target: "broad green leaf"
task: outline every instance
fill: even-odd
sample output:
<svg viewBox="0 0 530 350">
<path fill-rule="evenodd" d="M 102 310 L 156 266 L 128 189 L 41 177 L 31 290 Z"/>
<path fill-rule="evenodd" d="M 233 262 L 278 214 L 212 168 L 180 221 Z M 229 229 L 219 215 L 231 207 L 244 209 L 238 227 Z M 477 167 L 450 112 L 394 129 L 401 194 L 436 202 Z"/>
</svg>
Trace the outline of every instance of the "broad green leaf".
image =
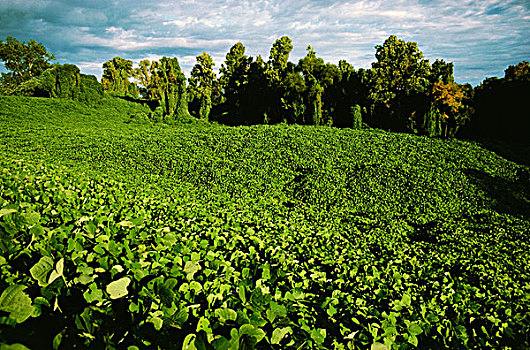
<svg viewBox="0 0 530 350">
<path fill-rule="evenodd" d="M 47 285 L 46 281 L 48 273 L 53 269 L 53 261 L 49 256 L 45 256 L 40 258 L 40 260 L 30 269 L 30 273 L 38 282 L 39 286 L 43 287 Z"/>
<path fill-rule="evenodd" d="M 383 344 L 378 342 L 376 342 L 372 344 L 370 350 L 389 350 L 386 345 Z"/>
<path fill-rule="evenodd" d="M 337 309 L 332 305 L 329 305 L 328 309 L 326 311 L 329 316 L 332 317 L 337 313 Z"/>
<path fill-rule="evenodd" d="M 266 333 L 261 329 L 249 324 L 245 324 L 240 327 L 239 332 L 239 337 L 241 337 L 244 335 L 249 335 L 247 336 L 252 337 L 256 338 L 257 343 L 258 342 L 262 340 Z"/>
<path fill-rule="evenodd" d="M 199 293 L 202 289 L 202 285 L 200 283 L 196 281 L 192 281 L 191 283 L 190 281 L 189 287 L 190 289 L 195 291 L 195 293 Z"/>
<path fill-rule="evenodd" d="M 227 308 L 223 308 L 221 309 L 217 309 L 215 310 L 215 314 L 219 319 L 222 323 L 226 323 L 228 321 L 235 321 L 237 318 L 237 314 L 234 310 Z"/>
<path fill-rule="evenodd" d="M 239 289 L 238 293 L 240 298 L 243 303 L 246 303 L 246 295 L 244 286 L 240 286 Z"/>
<path fill-rule="evenodd" d="M 109 295 L 111 299 L 117 299 L 122 297 L 128 294 L 128 292 L 127 288 L 131 281 L 128 277 L 123 277 L 118 280 L 114 281 L 107 285 L 106 290 Z"/>
<path fill-rule="evenodd" d="M 210 327 L 210 323 L 208 319 L 204 317 L 201 317 L 198 322 L 196 330 L 198 332 L 202 330 L 206 332 L 208 334 L 212 333 L 212 329 Z"/>
<path fill-rule="evenodd" d="M 53 349 L 55 350 L 59 349 L 60 345 L 62 341 L 63 336 L 62 332 L 60 332 L 54 337 L 53 342 Z"/>
<path fill-rule="evenodd" d="M 310 334 L 312 339 L 318 344 L 322 344 L 324 341 L 326 337 L 326 329 L 322 329 L 318 328 L 319 329 L 313 329 Z"/>
<path fill-rule="evenodd" d="M 412 335 L 418 335 L 422 333 L 423 331 L 423 330 L 419 324 L 417 323 L 419 322 L 411 322 L 408 327 L 408 332 Z"/>
<path fill-rule="evenodd" d="M 215 340 L 212 344 L 212 345 L 215 350 L 229 350 L 231 347 L 231 342 L 226 339 L 226 338 L 221 336 L 221 337 Z"/>
<path fill-rule="evenodd" d="M 31 226 L 35 224 L 39 221 L 41 217 L 39 213 L 37 212 L 29 212 L 31 213 L 26 213 L 22 214 L 22 215 L 28 226 Z"/>
<path fill-rule="evenodd" d="M 61 258 L 56 264 L 55 270 L 53 270 L 49 277 L 48 282 L 48 284 L 50 284 L 58 278 L 61 277 L 63 277 L 64 263 L 64 258 Z"/>
<path fill-rule="evenodd" d="M 198 262 L 194 261 L 186 261 L 184 269 L 183 268 L 184 271 L 187 275 L 187 279 L 190 280 L 191 280 L 196 272 L 200 270 L 201 267 L 200 266 Z"/>
<path fill-rule="evenodd" d="M 32 227 L 29 232 L 35 237 L 37 238 L 43 235 L 45 232 L 44 228 L 39 224 L 37 224 Z"/>
<path fill-rule="evenodd" d="M 175 298 L 175 294 L 174 290 L 173 290 L 178 282 L 175 278 L 171 278 L 167 280 L 163 283 L 159 283 L 158 286 L 158 295 L 163 303 L 169 308 L 172 304 Z"/>
<path fill-rule="evenodd" d="M 411 304 L 411 298 L 409 294 L 405 294 L 402 296 L 401 303 L 404 306 L 410 306 Z"/>
<path fill-rule="evenodd" d="M 163 324 L 163 320 L 159 317 L 150 317 L 152 318 L 148 319 L 148 322 L 151 322 L 156 330 L 160 330 L 162 328 Z"/>
<path fill-rule="evenodd" d="M 136 227 L 136 226 L 132 221 L 124 220 L 119 223 L 119 225 L 123 227 L 132 228 Z"/>
<path fill-rule="evenodd" d="M 165 245 L 169 246 L 173 246 L 177 241 L 176 235 L 173 233 L 169 233 L 163 236 L 162 241 Z"/>
<path fill-rule="evenodd" d="M 195 343 L 196 335 L 194 334 L 188 334 L 185 338 L 183 343 L 182 350 L 197 350 Z"/>
<path fill-rule="evenodd" d="M 88 303 L 91 303 L 95 301 L 101 301 L 103 297 L 103 292 L 99 289 L 97 287 L 96 283 L 92 283 L 89 287 L 89 289 L 83 293 L 83 295 L 85 299 Z"/>
<path fill-rule="evenodd" d="M 2 217 L 2 216 L 17 212 L 17 210 L 15 209 L 0 209 L 0 217 Z"/>
<path fill-rule="evenodd" d="M 407 339 L 408 343 L 409 343 L 415 346 L 419 345 L 418 344 L 418 340 L 416 336 L 411 334 L 410 336 L 409 334 L 408 341 Z"/>
<path fill-rule="evenodd" d="M 284 337 L 289 333 L 292 333 L 292 331 L 291 327 L 287 327 L 283 328 L 278 328 L 274 329 L 274 330 L 271 337 L 271 344 L 279 344 Z"/>
<path fill-rule="evenodd" d="M 6 288 L 3 292 L 0 297 L 0 310 L 10 313 L 9 317 L 13 319 L 18 323 L 21 323 L 28 319 L 32 314 L 34 310 L 34 306 L 32 305 L 32 301 L 28 295 L 24 291 L 27 287 L 23 285 L 17 285 L 12 285 Z"/>
<path fill-rule="evenodd" d="M 280 305 L 275 301 L 271 301 L 269 305 L 269 310 L 268 308 L 266 312 L 267 318 L 270 322 L 274 321 L 276 317 L 284 317 L 287 315 L 287 311 L 285 307 L 286 306 Z"/>
</svg>

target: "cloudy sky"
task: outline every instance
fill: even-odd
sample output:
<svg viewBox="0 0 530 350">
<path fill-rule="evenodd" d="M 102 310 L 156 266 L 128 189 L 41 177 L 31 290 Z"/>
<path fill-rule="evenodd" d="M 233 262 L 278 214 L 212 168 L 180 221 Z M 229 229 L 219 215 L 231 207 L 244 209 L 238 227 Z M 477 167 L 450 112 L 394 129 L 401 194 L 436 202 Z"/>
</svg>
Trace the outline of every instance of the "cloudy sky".
<svg viewBox="0 0 530 350">
<path fill-rule="evenodd" d="M 187 0 L 175 1 L 103 0 L 0 0 L 0 41 L 10 35 L 22 41 L 33 39 L 44 44 L 56 56 L 59 63 L 75 63 L 85 73 L 101 76 L 103 62 L 115 56 L 121 56 L 137 63 L 143 58 L 156 59 L 165 56 L 178 57 L 185 72 L 189 72 L 195 61 L 195 57 L 205 51 L 212 55 L 218 68 L 231 46 L 240 40 L 246 46 L 248 55 L 267 57 L 272 43 L 283 35 L 288 35 L 293 41 L 294 48 L 290 58 L 294 63 L 304 56 L 307 45 L 311 44 L 319 56 L 329 62 L 337 63 L 339 59 L 345 59 L 357 68 L 368 68 L 374 60 L 375 45 L 381 44 L 392 33 L 402 39 L 417 42 L 424 55 L 433 62 L 437 58 L 454 62 L 456 82 L 477 84 L 486 77 L 503 76 L 506 66 L 530 59 L 530 0 L 376 0 L 370 1 L 298 0 L 230 0 L 208 1 Z"/>
</svg>

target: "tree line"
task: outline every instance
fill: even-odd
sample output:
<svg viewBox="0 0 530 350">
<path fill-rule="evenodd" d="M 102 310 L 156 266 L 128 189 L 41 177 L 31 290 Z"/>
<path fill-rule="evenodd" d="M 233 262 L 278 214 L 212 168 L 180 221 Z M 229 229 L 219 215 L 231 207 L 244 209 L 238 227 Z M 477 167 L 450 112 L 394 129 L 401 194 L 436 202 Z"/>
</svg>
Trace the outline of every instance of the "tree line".
<svg viewBox="0 0 530 350">
<path fill-rule="evenodd" d="M 104 63 L 101 84 L 94 77 L 81 74 L 76 66 L 51 64 L 55 57 L 47 51 L 43 45 L 32 40 L 22 43 L 11 37 L 0 43 L 0 58 L 9 72 L 1 74 L 0 91 L 5 94 L 70 98 L 85 100 L 101 98 L 103 91 L 116 96 L 154 103 L 150 118 L 168 121 L 191 115 L 196 118 L 231 125 L 272 124 L 281 123 L 359 128 L 366 126 L 438 137 L 454 137 L 460 129 L 463 136 L 497 138 L 527 142 L 528 134 L 528 107 L 524 97 L 529 95 L 530 75 L 528 61 L 506 68 L 505 78 L 487 78 L 478 87 L 454 82 L 454 64 L 437 59 L 431 64 L 418 47 L 417 43 L 403 40 L 391 35 L 382 45 L 376 45 L 375 60 L 370 69 L 357 68 L 343 59 L 336 64 L 326 62 L 308 45 L 306 55 L 295 64 L 288 59 L 293 47 L 291 39 L 285 35 L 274 42 L 266 59 L 259 55 L 255 58 L 245 54 L 246 47 L 240 42 L 232 46 L 216 74 L 212 57 L 205 52 L 196 57 L 197 61 L 187 79 L 176 57 L 164 57 L 157 61 L 141 60 L 136 68 L 132 61 L 117 56 Z"/>
</svg>

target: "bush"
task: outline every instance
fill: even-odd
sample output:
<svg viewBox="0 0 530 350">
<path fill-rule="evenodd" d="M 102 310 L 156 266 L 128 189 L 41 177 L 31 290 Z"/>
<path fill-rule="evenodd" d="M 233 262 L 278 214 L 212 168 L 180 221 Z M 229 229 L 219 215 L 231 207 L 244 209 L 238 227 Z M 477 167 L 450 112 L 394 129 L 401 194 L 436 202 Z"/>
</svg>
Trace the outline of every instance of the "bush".
<svg viewBox="0 0 530 350">
<path fill-rule="evenodd" d="M 20 96 L 35 97 L 45 97 L 69 99 L 85 102 L 96 101 L 100 100 L 103 96 L 103 90 L 101 85 L 95 76 L 82 74 L 77 66 L 70 64 L 56 65 L 48 69 L 38 78 L 34 78 L 19 85 L 11 94 Z"/>
</svg>

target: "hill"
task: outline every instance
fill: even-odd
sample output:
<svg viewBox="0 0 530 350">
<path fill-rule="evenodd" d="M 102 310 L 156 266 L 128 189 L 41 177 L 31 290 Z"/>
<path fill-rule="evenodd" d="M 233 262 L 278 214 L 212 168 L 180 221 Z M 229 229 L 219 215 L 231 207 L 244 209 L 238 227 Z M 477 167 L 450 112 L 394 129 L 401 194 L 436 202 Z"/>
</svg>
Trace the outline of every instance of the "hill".
<svg viewBox="0 0 530 350">
<path fill-rule="evenodd" d="M 215 125 L 165 125 L 142 118 L 149 108 L 119 99 L 106 99 L 96 107 L 60 100 L 0 96 L 0 178 L 0 222 L 2 237 L 2 274 L 0 308 L 5 313 L 0 330 L 0 340 L 32 347 L 55 342 L 66 348 L 77 346 L 121 348 L 125 346 L 173 348 L 192 346 L 220 349 L 253 348 L 415 348 L 529 348 L 530 298 L 529 244 L 530 220 L 529 166 L 514 163 L 473 143 L 377 131 L 279 125 L 229 128 Z"/>
</svg>

